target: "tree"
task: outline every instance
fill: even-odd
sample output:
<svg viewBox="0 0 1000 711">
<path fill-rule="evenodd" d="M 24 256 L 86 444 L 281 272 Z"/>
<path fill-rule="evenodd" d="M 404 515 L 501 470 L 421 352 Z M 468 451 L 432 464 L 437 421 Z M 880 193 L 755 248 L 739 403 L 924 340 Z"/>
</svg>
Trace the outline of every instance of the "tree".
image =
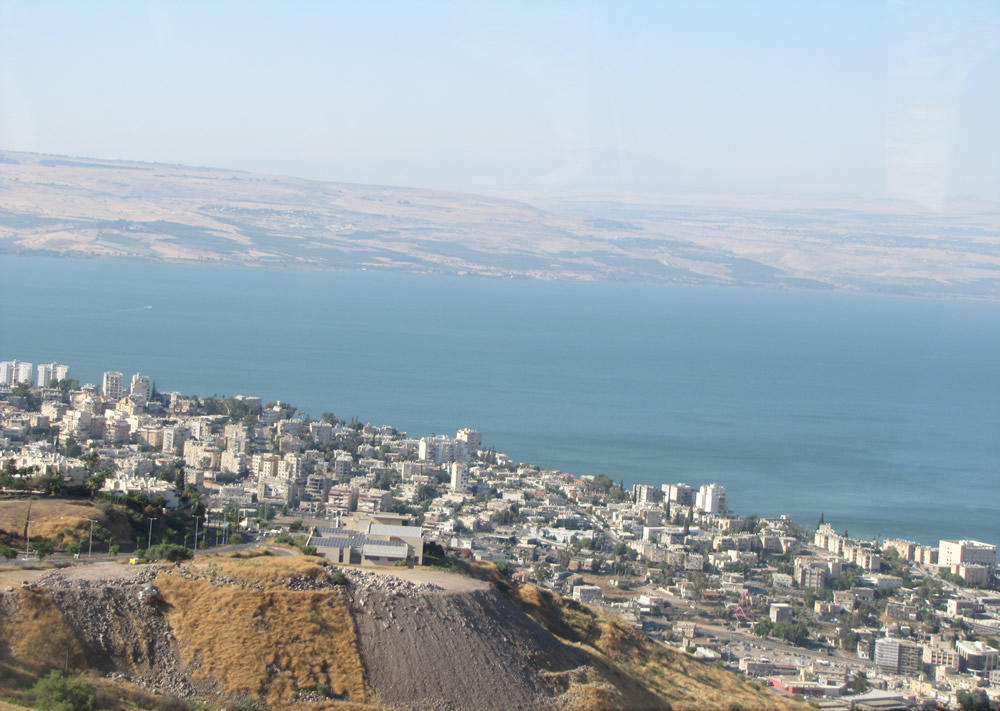
<svg viewBox="0 0 1000 711">
<path fill-rule="evenodd" d="M 74 676 L 65 676 L 60 670 L 52 670 L 48 676 L 42 678 L 35 684 L 30 693 L 34 703 L 34 707 L 46 711 L 94 711 L 99 707 L 94 686 L 87 681 L 82 675 Z"/>
<path fill-rule="evenodd" d="M 72 541 L 66 545 L 65 548 L 67 554 L 75 556 L 79 555 L 81 548 L 81 541 Z"/>
<path fill-rule="evenodd" d="M 767 637 L 771 632 L 773 625 L 769 619 L 763 619 L 756 624 L 753 628 L 753 632 L 756 636 L 763 637 Z"/>
<path fill-rule="evenodd" d="M 824 520 L 824 514 L 822 511 L 817 524 L 817 530 L 821 527 L 822 527 L 825 521 Z"/>
<path fill-rule="evenodd" d="M 535 565 L 533 570 L 535 577 L 539 584 L 543 585 L 551 578 L 551 569 L 549 565 L 546 561 L 542 560 Z"/>
<path fill-rule="evenodd" d="M 116 556 L 119 554 L 120 550 L 120 545 L 116 544 L 112 544 L 110 547 L 109 551 L 112 556 Z"/>
<path fill-rule="evenodd" d="M 989 698 L 985 692 L 981 689 L 976 689 L 975 691 L 959 690 L 956 695 L 956 699 L 961 707 L 966 711 L 990 711 L 991 708 Z"/>
<path fill-rule="evenodd" d="M 8 545 L 4 544 L 0 544 L 0 555 L 7 560 L 11 560 L 17 556 L 17 552 L 12 548 Z"/>
<path fill-rule="evenodd" d="M 52 553 L 54 549 L 52 542 L 45 538 L 41 538 L 31 542 L 31 548 L 35 553 L 39 561 L 42 561 L 44 558 Z"/>
<path fill-rule="evenodd" d="M 870 683 L 865 672 L 862 671 L 857 673 L 851 682 L 849 688 L 856 693 L 862 694 L 868 691 L 871 687 Z"/>
<path fill-rule="evenodd" d="M 230 545 L 238 545 L 243 543 L 243 537 L 240 533 L 235 533 L 230 536 L 229 541 Z"/>
</svg>

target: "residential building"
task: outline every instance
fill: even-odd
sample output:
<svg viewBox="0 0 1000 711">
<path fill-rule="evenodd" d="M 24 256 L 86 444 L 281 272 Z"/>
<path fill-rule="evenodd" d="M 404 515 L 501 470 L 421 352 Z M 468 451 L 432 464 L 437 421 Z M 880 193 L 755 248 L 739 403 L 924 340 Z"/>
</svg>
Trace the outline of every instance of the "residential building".
<svg viewBox="0 0 1000 711">
<path fill-rule="evenodd" d="M 649 485 L 641 484 L 637 484 L 633 486 L 633 501 L 638 505 L 644 505 L 657 504 L 663 501 L 664 493 L 661 488 Z"/>
<path fill-rule="evenodd" d="M 466 442 L 466 448 L 469 453 L 477 453 L 482 447 L 482 437 L 480 432 L 467 428 L 463 428 L 457 432 L 456 439 L 457 440 Z"/>
<path fill-rule="evenodd" d="M 961 661 L 961 665 L 964 670 L 980 676 L 988 676 L 990 672 L 999 668 L 998 657 L 998 650 L 980 641 L 958 640 L 956 644 L 956 650 Z"/>
<path fill-rule="evenodd" d="M 675 484 L 666 484 L 661 487 L 664 493 L 665 499 L 671 503 L 683 506 L 694 506 L 695 502 L 695 494 L 691 486 L 681 483 Z"/>
<path fill-rule="evenodd" d="M 996 567 L 996 546 L 978 541 L 962 539 L 964 540 L 941 540 L 939 547 L 938 565 L 951 567 L 958 565 L 980 565 L 992 568 Z"/>
<path fill-rule="evenodd" d="M 37 385 L 40 387 L 48 387 L 52 384 L 60 380 L 67 378 L 69 373 L 69 366 L 53 363 L 50 364 L 39 364 L 37 367 Z M 0 377 L 1 382 L 3 377 Z"/>
<path fill-rule="evenodd" d="M 451 491 L 455 493 L 467 493 L 469 484 L 467 466 L 461 462 L 452 462 L 450 465 L 451 480 L 450 485 Z"/>
<path fill-rule="evenodd" d="M 711 515 L 720 515 L 728 511 L 726 488 L 715 483 L 701 486 L 696 498 L 695 504 L 695 508 L 703 513 Z"/>
<path fill-rule="evenodd" d="M 919 672 L 924 649 L 920 645 L 897 639 L 889 638 L 876 639 L 874 651 L 874 661 L 881 671 L 885 673 L 915 675 Z"/>
<path fill-rule="evenodd" d="M 121 399 L 124 395 L 124 385 L 123 374 L 118 371 L 107 371 L 103 373 L 102 386 L 102 392 L 104 396 L 116 400 Z"/>
<path fill-rule="evenodd" d="M 143 375 L 140 373 L 135 373 L 131 379 L 129 393 L 133 395 L 141 395 L 147 401 L 149 400 L 151 393 L 150 381 L 148 377 Z"/>
</svg>

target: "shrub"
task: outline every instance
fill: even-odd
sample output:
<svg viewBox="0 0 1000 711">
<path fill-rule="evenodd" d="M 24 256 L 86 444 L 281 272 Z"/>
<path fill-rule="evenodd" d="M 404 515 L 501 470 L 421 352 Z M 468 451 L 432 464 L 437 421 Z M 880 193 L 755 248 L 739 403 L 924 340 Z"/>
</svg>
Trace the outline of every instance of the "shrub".
<svg viewBox="0 0 1000 711">
<path fill-rule="evenodd" d="M 34 707 L 46 711 L 96 711 L 98 703 L 94 686 L 88 682 L 82 675 L 66 677 L 60 670 L 53 670 L 45 677 L 38 680 L 30 692 Z"/>
<path fill-rule="evenodd" d="M 343 586 L 348 584 L 348 580 L 342 571 L 337 570 L 332 573 L 330 577 L 331 583 L 334 585 Z"/>
<path fill-rule="evenodd" d="M 116 556 L 119 554 L 120 550 L 120 545 L 116 544 L 112 544 L 109 549 L 109 551 L 112 556 Z"/>
<path fill-rule="evenodd" d="M 159 560 L 176 561 L 190 559 L 194 554 L 184 546 L 176 544 L 162 543 L 147 549 L 142 555 L 143 558 L 151 560 Z"/>
<path fill-rule="evenodd" d="M 238 545 L 243 543 L 243 537 L 240 533 L 235 533 L 230 536 L 229 541 L 230 545 Z"/>
<path fill-rule="evenodd" d="M 300 550 L 304 555 L 311 556 L 318 556 L 318 551 L 315 546 L 301 546 Z"/>
</svg>

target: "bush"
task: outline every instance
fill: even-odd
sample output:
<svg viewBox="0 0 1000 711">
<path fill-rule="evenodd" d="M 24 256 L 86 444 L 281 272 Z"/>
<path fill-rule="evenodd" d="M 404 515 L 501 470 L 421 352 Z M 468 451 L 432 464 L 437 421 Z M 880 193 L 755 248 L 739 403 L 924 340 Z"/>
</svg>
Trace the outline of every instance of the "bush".
<svg viewBox="0 0 1000 711">
<path fill-rule="evenodd" d="M 150 560 L 158 560 L 177 561 L 190 559 L 194 554 L 184 546 L 176 544 L 163 543 L 148 548 L 142 555 L 143 558 Z"/>
<path fill-rule="evenodd" d="M 318 551 L 315 546 L 301 546 L 300 549 L 303 555 L 310 556 L 318 556 Z"/>
<path fill-rule="evenodd" d="M 112 556 L 116 556 L 119 554 L 120 550 L 120 545 L 116 544 L 114 544 L 110 546 L 109 551 Z"/>
<path fill-rule="evenodd" d="M 344 586 L 348 585 L 348 580 L 342 571 L 337 570 L 332 573 L 330 577 L 331 582 L 333 585 Z"/>
<path fill-rule="evenodd" d="M 96 711 L 98 703 L 94 686 L 88 682 L 82 675 L 66 677 L 60 670 L 52 670 L 47 677 L 40 678 L 29 693 L 33 701 L 33 706 L 44 711 Z"/>
<path fill-rule="evenodd" d="M 243 537 L 240 533 L 235 533 L 230 536 L 229 540 L 229 544 L 234 545 L 238 545 L 243 543 Z"/>
</svg>

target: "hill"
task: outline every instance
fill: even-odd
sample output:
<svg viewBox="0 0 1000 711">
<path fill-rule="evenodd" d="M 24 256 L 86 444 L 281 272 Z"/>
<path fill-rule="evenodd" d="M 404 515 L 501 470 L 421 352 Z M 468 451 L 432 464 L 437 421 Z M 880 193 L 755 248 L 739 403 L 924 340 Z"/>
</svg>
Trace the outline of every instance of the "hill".
<svg viewBox="0 0 1000 711">
<path fill-rule="evenodd" d="M 533 586 L 512 587 L 489 565 L 470 570 L 481 579 L 423 570 L 378 572 L 333 566 L 317 558 L 256 554 L 200 557 L 189 564 L 134 566 L 111 564 L 73 567 L 41 573 L 0 594 L 1 695 L 18 698 L 33 681 L 53 668 L 86 673 L 101 681 L 109 707 L 163 708 L 168 701 L 177 709 L 193 702 L 249 708 L 355 709 L 366 708 L 459 709 L 681 709 L 739 705 L 742 709 L 803 709 L 733 675 L 667 649 L 634 630 Z"/>
<path fill-rule="evenodd" d="M 934 211 L 908 204 L 843 202 L 806 204 L 736 198 L 716 199 L 629 195 L 626 201 L 560 199 L 545 209 L 514 200 L 409 188 L 343 184 L 205 168 L 7 152 L 0 152 L 0 253 L 112 258 L 317 269 L 383 269 L 511 277 L 841 289 L 1000 298 L 1000 218 L 992 205 L 960 205 L 961 213 Z"/>
</svg>

